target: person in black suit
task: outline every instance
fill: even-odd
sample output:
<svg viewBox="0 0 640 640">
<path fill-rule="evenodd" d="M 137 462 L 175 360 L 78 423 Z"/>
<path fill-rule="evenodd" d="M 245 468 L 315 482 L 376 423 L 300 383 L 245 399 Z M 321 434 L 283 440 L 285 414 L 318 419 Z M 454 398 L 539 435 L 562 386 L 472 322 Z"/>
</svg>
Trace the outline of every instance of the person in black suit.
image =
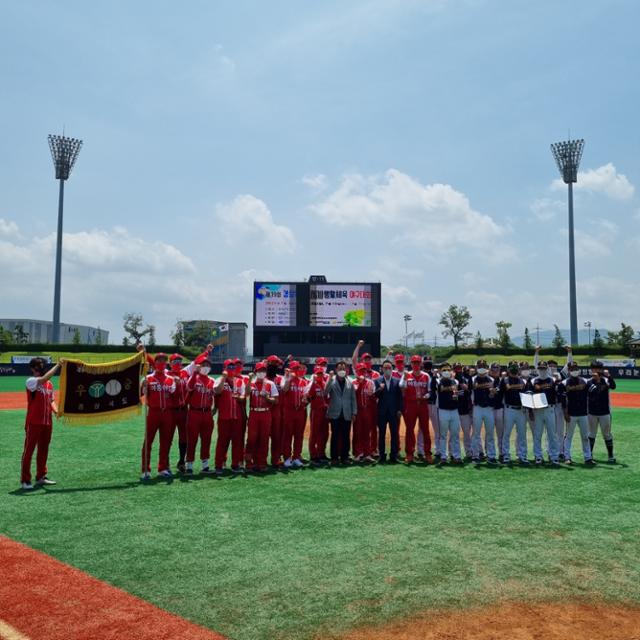
<svg viewBox="0 0 640 640">
<path fill-rule="evenodd" d="M 383 376 L 375 380 L 375 394 L 378 400 L 377 410 L 380 462 L 386 462 L 386 433 L 388 425 L 391 435 L 391 442 L 389 463 L 398 463 L 399 421 L 403 408 L 403 399 L 399 379 L 392 377 L 393 367 L 391 362 L 385 361 L 382 368 Z"/>
</svg>

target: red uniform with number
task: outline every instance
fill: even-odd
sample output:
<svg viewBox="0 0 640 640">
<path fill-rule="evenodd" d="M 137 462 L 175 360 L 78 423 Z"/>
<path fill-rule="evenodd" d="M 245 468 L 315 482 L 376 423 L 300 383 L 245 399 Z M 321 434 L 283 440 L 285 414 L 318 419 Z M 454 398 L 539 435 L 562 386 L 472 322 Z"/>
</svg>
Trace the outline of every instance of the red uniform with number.
<svg viewBox="0 0 640 640">
<path fill-rule="evenodd" d="M 371 406 L 376 407 L 376 399 L 374 395 L 375 389 L 374 382 L 370 379 L 365 377 L 361 379 L 357 377 L 353 382 L 356 394 L 357 412 L 354 423 L 353 442 L 353 452 L 355 457 L 364 456 L 369 456 L 373 454 L 377 446 L 377 439 L 372 438 L 372 430 L 371 419 L 372 417 Z M 373 428 L 377 431 L 377 425 L 374 421 Z"/>
<path fill-rule="evenodd" d="M 328 403 L 324 391 L 328 378 L 328 374 L 314 374 L 310 382 L 307 386 L 306 393 L 310 402 L 310 437 L 309 442 L 310 456 L 312 460 L 318 460 L 326 458 L 326 450 L 329 434 L 329 420 L 327 416 Z"/>
<path fill-rule="evenodd" d="M 150 460 L 152 445 L 157 432 L 159 431 L 160 447 L 159 451 L 158 472 L 170 469 L 169 454 L 175 428 L 172 396 L 176 390 L 176 379 L 163 371 L 157 371 L 146 377 L 146 396 L 147 412 L 145 434 L 142 450 L 142 472 L 150 472 Z"/>
<path fill-rule="evenodd" d="M 53 384 L 48 380 L 39 384 L 34 376 L 26 380 L 27 406 L 27 413 L 25 423 L 25 439 L 21 467 L 21 482 L 31 483 L 31 462 L 34 451 L 37 446 L 36 467 L 36 481 L 46 477 L 48 451 L 52 433 L 52 404 L 54 400 Z"/>
<path fill-rule="evenodd" d="M 417 420 L 424 439 L 424 447 L 425 453 L 429 453 L 431 449 L 431 442 L 429 426 L 429 410 L 428 397 L 431 381 L 431 377 L 424 370 L 417 373 L 412 372 L 405 375 L 404 402 L 404 418 L 406 431 L 405 440 L 405 448 L 407 457 L 413 457 L 416 442 L 415 427 Z"/>
<path fill-rule="evenodd" d="M 187 382 L 188 399 L 187 436 L 187 444 L 186 463 L 193 463 L 198 439 L 200 439 L 200 459 L 207 462 L 210 457 L 210 448 L 213 431 L 213 416 L 212 412 L 214 380 L 207 375 L 194 372 Z"/>
<path fill-rule="evenodd" d="M 247 466 L 255 468 L 262 468 L 266 467 L 273 412 L 271 402 L 261 395 L 264 390 L 270 398 L 277 398 L 279 394 L 276 384 L 268 379 L 252 381 L 249 388 L 250 409 L 248 421 L 248 434 L 245 453 L 245 459 Z"/>
<path fill-rule="evenodd" d="M 282 452 L 285 459 L 301 459 L 303 443 L 307 417 L 305 394 L 308 383 L 305 377 L 292 376 L 289 383 L 289 389 L 281 393 L 281 400 L 283 415 L 283 437 Z"/>
<path fill-rule="evenodd" d="M 175 427 L 177 427 L 179 443 L 186 445 L 187 441 L 187 397 L 188 393 L 187 388 L 187 382 L 189 378 L 188 372 L 181 368 L 179 371 L 173 370 L 171 372 L 176 381 L 176 391 L 170 397 L 170 403 L 172 407 Z"/>
<path fill-rule="evenodd" d="M 245 384 L 242 376 L 228 376 L 223 384 L 222 392 L 215 396 L 215 404 L 218 410 L 218 435 L 215 453 L 215 469 L 222 469 L 226 461 L 227 452 L 230 444 L 232 448 L 232 466 L 237 467 L 242 463 L 244 452 L 244 438 L 245 402 L 236 397 L 245 395 Z"/>
<path fill-rule="evenodd" d="M 272 408 L 271 417 L 271 425 L 270 429 L 271 445 L 271 464 L 276 465 L 281 464 L 283 437 L 283 429 L 284 417 L 282 405 L 277 404 Z M 281 393 L 284 380 L 283 376 L 278 374 L 272 381 L 274 383 L 279 394 Z"/>
</svg>

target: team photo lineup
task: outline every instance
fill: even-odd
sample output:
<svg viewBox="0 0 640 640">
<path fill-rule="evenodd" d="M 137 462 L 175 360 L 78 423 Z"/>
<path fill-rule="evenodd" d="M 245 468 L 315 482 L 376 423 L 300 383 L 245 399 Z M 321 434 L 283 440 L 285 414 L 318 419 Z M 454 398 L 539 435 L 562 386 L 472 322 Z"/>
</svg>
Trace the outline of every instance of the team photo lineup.
<svg viewBox="0 0 640 640">
<path fill-rule="evenodd" d="M 609 394 L 617 385 L 600 361 L 592 361 L 589 378 L 583 377 L 567 346 L 567 360 L 561 369 L 556 360 L 541 361 L 536 347 L 534 363 L 511 361 L 503 372 L 501 365 L 480 359 L 472 366 L 446 362 L 435 365 L 429 356 L 411 355 L 407 366 L 405 355 L 389 353 L 376 371 L 370 353 L 360 353 L 365 341 L 358 342 L 350 362 L 338 360 L 330 371 L 326 357 L 315 357 L 310 374 L 307 365 L 290 356 L 283 360 L 274 354 L 255 364 L 251 373 L 245 374 L 242 359 L 226 359 L 219 379 L 210 376 L 212 344 L 189 364 L 181 354 L 146 354 L 142 345 L 137 348 L 145 357 L 149 370 L 139 384 L 146 407 L 145 429 L 141 454 L 141 480 L 151 480 L 153 444 L 158 441 L 157 477 L 172 479 L 171 448 L 177 431 L 179 455 L 176 467 L 179 474 L 224 474 L 230 457 L 229 473 L 236 474 L 328 465 L 419 463 L 426 464 L 530 464 L 527 434 L 532 433 L 534 465 L 573 465 L 572 446 L 577 426 L 580 452 L 584 465 L 594 466 L 593 452 L 599 430 L 605 443 L 608 463 L 615 464 Z M 52 485 L 56 482 L 47 476 L 47 456 L 52 433 L 52 421 L 57 410 L 51 378 L 65 361 L 44 372 L 45 361 L 35 357 L 30 364 L 33 375 L 26 380 L 27 399 L 26 434 L 21 466 L 21 489 L 33 490 L 31 460 L 37 448 L 35 485 Z M 308 421 L 308 460 L 303 457 L 303 445 Z M 540 406 L 529 405 L 526 398 L 543 397 Z M 218 435 L 212 448 L 215 421 Z"/>
</svg>

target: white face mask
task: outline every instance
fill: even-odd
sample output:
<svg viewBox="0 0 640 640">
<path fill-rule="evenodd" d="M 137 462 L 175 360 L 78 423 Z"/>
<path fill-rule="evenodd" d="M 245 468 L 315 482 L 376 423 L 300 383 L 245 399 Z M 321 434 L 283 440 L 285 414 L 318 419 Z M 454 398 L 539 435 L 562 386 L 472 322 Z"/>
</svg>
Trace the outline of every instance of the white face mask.
<svg viewBox="0 0 640 640">
<path fill-rule="evenodd" d="M 442 377 L 446 379 L 450 379 L 452 374 L 451 371 L 442 371 L 441 373 Z"/>
<path fill-rule="evenodd" d="M 481 376 L 483 376 L 487 374 L 488 373 L 488 369 L 484 368 L 478 368 L 477 370 L 477 374 Z"/>
<path fill-rule="evenodd" d="M 392 371 L 389 369 L 384 368 L 383 373 L 384 377 L 388 379 L 391 377 Z"/>
<path fill-rule="evenodd" d="M 264 380 L 266 377 L 266 372 L 264 371 L 261 371 L 257 372 L 256 376 L 258 380 Z"/>
<path fill-rule="evenodd" d="M 539 377 L 544 379 L 548 377 L 548 369 L 543 369 L 538 369 L 538 373 Z"/>
<path fill-rule="evenodd" d="M 345 370 L 340 370 L 337 372 L 337 376 L 341 378 L 345 378 L 347 373 Z"/>
<path fill-rule="evenodd" d="M 557 374 L 557 367 L 549 367 L 549 373 L 553 376 Z"/>
<path fill-rule="evenodd" d="M 201 367 L 200 372 L 203 375 L 208 375 L 210 371 L 210 367 L 208 367 L 204 366 L 206 367 Z"/>
<path fill-rule="evenodd" d="M 578 370 L 573 370 L 569 372 L 571 377 L 577 378 L 580 374 L 580 371 Z"/>
<path fill-rule="evenodd" d="M 524 369 L 521 371 L 521 375 L 526 378 L 530 376 L 530 369 Z"/>
</svg>

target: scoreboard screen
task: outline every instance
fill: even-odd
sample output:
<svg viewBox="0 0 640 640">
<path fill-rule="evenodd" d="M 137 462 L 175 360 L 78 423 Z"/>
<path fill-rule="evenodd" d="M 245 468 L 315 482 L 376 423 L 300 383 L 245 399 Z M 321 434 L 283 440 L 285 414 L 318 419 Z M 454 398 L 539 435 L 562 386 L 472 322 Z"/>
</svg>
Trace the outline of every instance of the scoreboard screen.
<svg viewBox="0 0 640 640">
<path fill-rule="evenodd" d="M 255 326 L 266 327 L 294 327 L 297 323 L 297 284 L 291 284 L 255 282 L 254 287 Z"/>
<path fill-rule="evenodd" d="M 309 294 L 309 325 L 313 327 L 372 327 L 373 322 L 373 293 L 371 284 L 311 284 Z"/>
</svg>

